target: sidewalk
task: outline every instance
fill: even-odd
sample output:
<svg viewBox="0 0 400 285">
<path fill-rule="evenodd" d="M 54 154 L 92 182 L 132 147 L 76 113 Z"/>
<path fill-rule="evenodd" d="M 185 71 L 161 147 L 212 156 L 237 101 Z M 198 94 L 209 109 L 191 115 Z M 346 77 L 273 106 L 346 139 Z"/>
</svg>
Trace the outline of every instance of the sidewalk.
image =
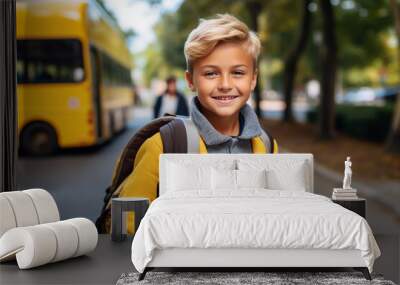
<svg viewBox="0 0 400 285">
<path fill-rule="evenodd" d="M 395 181 L 387 182 L 371 181 L 367 182 L 355 179 L 352 179 L 352 187 L 357 189 L 358 195 L 366 198 L 375 200 L 383 204 L 391 209 L 396 215 L 400 220 L 400 181 Z M 343 180 L 343 175 L 331 170 L 324 166 L 318 163 L 314 163 L 314 171 L 322 176 L 337 182 L 339 188 L 342 184 Z"/>
<path fill-rule="evenodd" d="M 385 205 L 387 208 L 388 206 L 400 220 L 400 181 L 387 181 L 383 182 L 377 181 L 368 182 L 356 179 L 352 179 L 352 187 L 358 190 L 358 196 L 374 200 Z M 330 169 L 323 165 L 314 161 L 314 172 L 319 175 L 334 182 L 338 188 L 342 186 L 344 174 L 342 174 Z M 292 151 L 282 147 L 280 147 L 279 153 L 292 153 Z"/>
<path fill-rule="evenodd" d="M 341 135 L 337 135 L 337 137 L 331 141 L 322 141 L 317 138 L 316 133 L 312 126 L 298 123 L 290 124 L 269 120 L 263 120 L 263 125 L 276 139 L 278 143 L 280 152 L 311 153 L 314 155 L 314 165 L 315 173 L 320 175 L 334 182 L 340 188 L 343 182 L 344 162 L 347 156 L 351 156 L 353 163 L 353 172 L 352 187 L 357 189 L 360 196 L 374 200 L 386 207 L 400 220 L 400 156 L 393 155 L 385 153 L 381 145 L 357 140 Z"/>
</svg>

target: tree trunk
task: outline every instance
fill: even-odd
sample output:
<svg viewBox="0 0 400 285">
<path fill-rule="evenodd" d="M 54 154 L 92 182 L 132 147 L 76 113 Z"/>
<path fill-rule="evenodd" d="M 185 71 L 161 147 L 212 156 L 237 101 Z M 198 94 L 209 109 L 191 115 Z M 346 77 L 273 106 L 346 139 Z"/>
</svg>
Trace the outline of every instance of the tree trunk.
<svg viewBox="0 0 400 285">
<path fill-rule="evenodd" d="M 386 147 L 387 151 L 396 153 L 400 153 L 400 93 L 398 93 L 396 97 L 396 103 L 393 116 L 391 128 L 388 137 L 386 141 Z M 396 0 L 391 0 L 390 3 L 394 16 L 396 30 L 397 38 L 400 43 L 400 4 L 396 4 Z M 398 47 L 397 58 L 398 56 L 398 66 L 400 70 L 400 47 Z"/>
<path fill-rule="evenodd" d="M 392 125 L 387 139 L 386 142 L 386 150 L 390 152 L 396 153 L 400 153 L 400 93 L 398 93 L 397 96 L 396 103 L 395 107 L 392 121 Z"/>
<path fill-rule="evenodd" d="M 250 17 L 250 29 L 256 33 L 258 33 L 259 28 L 258 21 L 259 16 L 262 10 L 262 6 L 260 2 L 261 1 L 252 1 L 248 0 L 250 1 L 246 1 L 246 7 L 249 13 Z M 261 110 L 260 106 L 261 98 L 261 90 L 259 82 L 260 82 L 259 65 L 259 61 L 260 63 L 261 56 L 260 56 L 258 61 L 257 62 L 257 68 L 258 72 L 257 77 L 257 84 L 254 90 L 255 110 L 256 113 L 259 118 L 261 117 Z"/>
<path fill-rule="evenodd" d="M 303 10 L 302 23 L 299 32 L 299 37 L 296 45 L 289 53 L 285 61 L 284 78 L 284 95 L 286 107 L 284 113 L 284 121 L 292 121 L 293 119 L 292 103 L 293 95 L 293 89 L 295 78 L 297 71 L 297 67 L 299 59 L 304 50 L 306 46 L 310 31 L 311 14 L 308 8 L 311 0 L 303 0 Z"/>
<path fill-rule="evenodd" d="M 321 85 L 320 116 L 320 124 L 319 129 L 320 137 L 324 139 L 329 139 L 333 138 L 334 134 L 335 100 L 335 87 L 337 64 L 337 46 L 335 32 L 335 24 L 334 11 L 331 2 L 328 0 L 320 0 L 320 4 L 323 18 L 323 44 L 321 52 L 321 62 L 322 68 Z"/>
</svg>

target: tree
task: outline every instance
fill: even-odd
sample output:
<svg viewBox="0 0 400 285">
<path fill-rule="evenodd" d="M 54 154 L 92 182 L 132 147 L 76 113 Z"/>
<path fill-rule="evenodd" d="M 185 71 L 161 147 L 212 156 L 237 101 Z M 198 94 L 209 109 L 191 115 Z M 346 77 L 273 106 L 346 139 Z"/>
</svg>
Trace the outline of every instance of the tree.
<svg viewBox="0 0 400 285">
<path fill-rule="evenodd" d="M 284 96 L 286 105 L 284 113 L 284 121 L 293 121 L 292 104 L 294 82 L 297 71 L 297 66 L 299 59 L 305 48 L 310 32 L 311 18 L 311 14 L 309 8 L 310 0 L 303 0 L 303 11 L 302 22 L 300 28 L 299 35 L 297 43 L 294 47 L 289 53 L 285 60 L 284 77 Z"/>
<path fill-rule="evenodd" d="M 321 89 L 320 116 L 319 129 L 320 137 L 324 139 L 329 139 L 333 138 L 334 134 L 335 99 L 335 88 L 337 64 L 337 45 L 335 31 L 335 22 L 334 11 L 331 2 L 328 0 L 320 0 L 321 11 L 323 16 L 322 20 L 323 24 L 323 44 L 321 52 L 321 62 L 322 66 L 321 83 Z"/>
<path fill-rule="evenodd" d="M 246 7 L 251 19 L 250 24 L 250 29 L 254 31 L 256 33 L 258 33 L 259 29 L 259 25 L 258 23 L 259 19 L 259 15 L 260 15 L 262 11 L 262 7 L 263 7 L 260 1 L 256 1 L 250 0 L 245 2 Z M 257 82 L 256 86 L 254 90 L 254 96 L 256 108 L 255 111 L 258 117 L 261 117 L 261 110 L 260 106 L 261 98 L 260 77 L 260 75 L 258 71 L 257 78 Z M 257 70 L 259 70 L 259 66 L 260 58 L 257 62 Z"/>
<path fill-rule="evenodd" d="M 396 97 L 397 97 L 393 117 L 391 129 L 388 136 L 386 143 L 386 149 L 391 152 L 400 153 L 400 93 L 398 93 Z M 395 28 L 399 44 L 400 42 L 400 3 L 394 0 L 390 0 L 390 4 L 393 12 L 395 23 Z M 398 44 L 398 65 L 400 68 L 400 47 Z"/>
</svg>

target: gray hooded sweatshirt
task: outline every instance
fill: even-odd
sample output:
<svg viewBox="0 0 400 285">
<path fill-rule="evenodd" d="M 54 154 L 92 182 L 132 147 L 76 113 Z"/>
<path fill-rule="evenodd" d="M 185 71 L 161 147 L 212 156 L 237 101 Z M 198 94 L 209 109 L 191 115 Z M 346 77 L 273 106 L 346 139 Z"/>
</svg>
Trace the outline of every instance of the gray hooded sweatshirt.
<svg viewBox="0 0 400 285">
<path fill-rule="evenodd" d="M 199 107 L 200 103 L 197 97 L 192 98 L 190 115 L 206 145 L 208 153 L 252 153 L 251 138 L 261 135 L 262 130 L 257 117 L 252 107 L 247 104 L 240 109 L 239 118 L 240 129 L 239 136 L 226 136 L 217 131 L 208 120 L 201 112 Z"/>
</svg>

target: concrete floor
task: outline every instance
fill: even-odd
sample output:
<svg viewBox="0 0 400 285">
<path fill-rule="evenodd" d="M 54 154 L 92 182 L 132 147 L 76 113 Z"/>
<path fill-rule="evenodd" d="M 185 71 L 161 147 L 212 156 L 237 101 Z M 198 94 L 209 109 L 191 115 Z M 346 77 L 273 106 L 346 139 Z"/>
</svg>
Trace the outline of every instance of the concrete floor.
<svg viewBox="0 0 400 285">
<path fill-rule="evenodd" d="M 144 124 L 149 118 L 149 110 L 137 110 L 135 118 L 130 125 L 127 131 L 121 134 L 112 141 L 100 147 L 82 150 L 67 150 L 53 157 L 39 158 L 30 158 L 26 157 L 20 158 L 17 167 L 17 177 L 18 189 L 37 188 L 43 188 L 51 192 L 58 204 L 62 220 L 74 217 L 85 217 L 95 221 L 102 207 L 105 190 L 110 183 L 115 160 L 125 145 L 138 128 Z M 368 199 L 367 206 L 367 219 L 375 235 L 383 255 L 376 261 L 375 272 L 384 274 L 385 278 L 396 282 L 400 281 L 400 219 L 395 212 L 376 200 Z M 333 187 L 339 187 L 340 182 L 316 172 L 314 185 L 315 193 L 330 197 Z"/>
</svg>

